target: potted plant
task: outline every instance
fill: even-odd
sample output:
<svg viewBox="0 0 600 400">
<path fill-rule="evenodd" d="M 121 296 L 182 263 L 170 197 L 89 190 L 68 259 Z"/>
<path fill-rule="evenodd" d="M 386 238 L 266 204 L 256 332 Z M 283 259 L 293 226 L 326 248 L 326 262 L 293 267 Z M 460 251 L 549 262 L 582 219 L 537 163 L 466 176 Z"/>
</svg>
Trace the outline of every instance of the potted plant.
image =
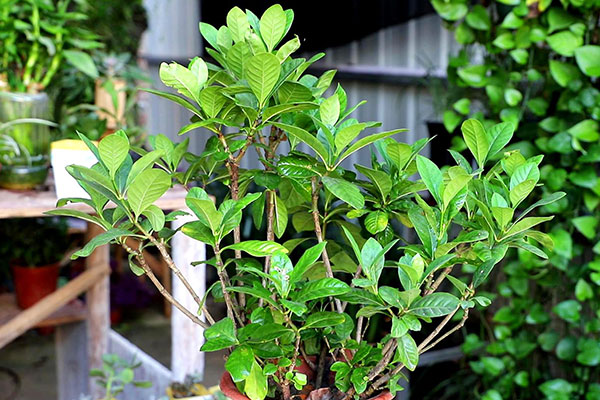
<svg viewBox="0 0 600 400">
<path fill-rule="evenodd" d="M 79 27 L 72 27 L 73 23 L 86 17 L 72 7 L 69 0 L 61 0 L 57 2 L 47 2 L 39 0 L 18 1 L 10 0 L 4 3 L 0 15 L 0 36 L 3 40 L 2 52 L 0 58 L 0 123 L 25 118 L 49 119 L 50 115 L 49 99 L 45 91 L 66 60 L 86 74 L 97 76 L 96 68 L 90 56 L 82 50 L 98 47 L 95 37 Z M 21 124 L 10 127 L 9 133 L 26 152 L 27 158 L 16 156 L 6 163 L 0 174 L 0 185 L 11 188 L 30 188 L 45 181 L 48 167 L 48 154 L 51 138 L 48 126 L 28 124 Z M 12 185 L 17 179 L 20 183 L 18 187 Z"/>
<path fill-rule="evenodd" d="M 29 219 L 16 219 L 4 220 L 0 226 L 0 237 L 2 241 L 0 252 L 3 258 L 8 259 L 13 276 L 16 297 L 18 306 L 24 309 L 28 308 L 56 289 L 60 265 L 60 261 L 64 258 L 69 245 L 67 237 L 67 227 L 64 219 L 50 218 L 31 218 Z"/>
<path fill-rule="evenodd" d="M 85 258 L 100 244 L 119 243 L 129 254 L 132 272 L 147 275 L 165 297 L 186 316 L 206 330 L 203 351 L 227 350 L 226 371 L 220 385 L 224 395 L 236 400 L 289 399 L 293 396 L 391 399 L 402 387 L 399 382 L 404 369 L 414 370 L 421 355 L 460 328 L 476 303 L 487 305 L 491 300 L 477 295 L 478 287 L 511 246 L 542 255 L 539 246 L 552 246 L 549 236 L 532 228 L 552 217 L 528 217 L 529 210 L 514 216 L 514 209 L 531 194 L 538 181 L 540 157 L 526 159 L 516 151 L 502 153 L 514 130 L 508 122 L 485 129 L 477 119 L 462 124 L 463 137 L 477 164 L 472 165 L 455 153 L 456 165 L 442 170 L 419 152 L 428 144 L 426 138 L 411 145 L 390 138 L 403 129 L 358 136 L 379 123 L 360 122 L 350 116 L 358 106 L 350 106 L 341 85 L 325 96 L 336 71 L 328 71 L 318 78 L 305 72 L 322 54 L 309 59 L 291 57 L 301 44 L 297 36 L 285 41 L 294 13 L 275 4 L 260 17 L 236 7 L 227 15 L 227 25 L 217 29 L 201 22 L 200 29 L 216 65 L 196 57 L 187 67 L 174 63 L 160 65 L 160 79 L 183 95 L 150 90 L 192 111 L 192 122 L 180 130 L 181 135 L 203 127 L 212 133 L 201 155 L 186 154 L 187 140 L 176 145 L 163 135 L 150 138 L 152 149 L 132 164 L 126 135 L 119 131 L 94 144 L 81 135 L 99 160 L 92 168 L 70 165 L 69 172 L 90 195 L 91 199 L 61 199 L 58 205 L 84 201 L 96 211 L 96 217 L 60 208 L 47 214 L 77 216 L 100 225 L 105 231 L 72 256 Z M 178 211 L 166 215 L 154 204 L 175 182 L 188 188 L 186 201 L 195 219 L 181 226 L 181 232 L 211 247 L 214 257 L 202 261 L 215 268 L 220 280 L 207 292 L 226 304 L 227 316 L 217 322 L 168 253 L 168 243 L 176 232 L 165 225 L 182 214 Z M 147 265 L 141 249 L 154 245 L 199 305 L 189 311 L 168 293 Z M 373 344 L 363 340 L 370 319 L 379 313 L 390 317 L 389 334 Z M 370 167 L 356 165 L 356 171 L 340 167 L 344 159 L 371 144 L 374 156 Z M 256 225 L 265 229 L 264 238 L 242 239 L 240 224 L 244 212 L 250 212 Z M 217 181 L 228 187 L 228 197 L 217 205 L 204 188 Z M 257 153 L 264 168 L 247 171 L 240 166 L 250 150 Z M 412 336 L 425 325 L 433 327 L 427 337 L 417 343 Z M 558 200 L 564 193 L 552 194 L 534 204 L 532 208 Z M 379 279 L 384 269 L 394 271 L 394 281 L 383 282 Z M 451 274 L 460 268 L 469 275 L 464 282 Z M 141 242 L 137 249 L 127 245 L 127 239 Z M 432 197 L 429 204 L 420 196 L 426 192 Z M 190 163 L 187 169 L 179 164 L 184 157 Z M 282 240 L 287 231 L 293 235 L 291 240 Z M 281 143 L 289 144 L 289 150 L 280 150 Z M 487 163 L 498 154 L 501 161 Z M 106 208 L 109 200 L 118 208 Z M 418 172 L 420 180 L 409 179 Z"/>
</svg>

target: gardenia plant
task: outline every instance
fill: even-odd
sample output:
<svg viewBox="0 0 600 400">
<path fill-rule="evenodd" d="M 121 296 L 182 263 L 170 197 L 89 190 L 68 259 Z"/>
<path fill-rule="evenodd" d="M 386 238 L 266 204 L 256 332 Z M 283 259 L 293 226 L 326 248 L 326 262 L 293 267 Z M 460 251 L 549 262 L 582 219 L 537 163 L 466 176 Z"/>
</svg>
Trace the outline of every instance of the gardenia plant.
<svg viewBox="0 0 600 400">
<path fill-rule="evenodd" d="M 517 152 L 502 153 L 514 130 L 510 123 L 497 124 L 486 130 L 478 120 L 467 120 L 462 127 L 464 138 L 475 159 L 475 166 L 453 151 L 457 165 L 442 170 L 421 154 L 428 141 L 424 139 L 410 145 L 390 138 L 403 130 L 358 135 L 380 123 L 358 121 L 350 116 L 359 105 L 349 106 L 342 86 L 329 90 L 335 70 L 316 77 L 305 71 L 322 53 L 308 60 L 291 57 L 301 44 L 297 36 L 285 41 L 294 13 L 275 4 L 260 17 L 235 7 L 227 15 L 227 25 L 217 29 L 201 22 L 200 29 L 216 65 L 196 57 L 187 67 L 174 63 L 160 65 L 160 79 L 181 94 L 151 91 L 177 103 L 193 113 L 192 122 L 179 133 L 207 134 L 201 128 L 212 132 L 204 152 L 197 156 L 187 153 L 187 139 L 176 145 L 162 135 L 151 138 L 152 151 L 133 150 L 122 131 L 105 137 L 97 147 L 81 135 L 99 161 L 91 168 L 73 165 L 68 170 L 92 199 L 61 199 L 58 206 L 71 202 L 84 202 L 97 212 L 95 216 L 69 209 L 58 209 L 48 214 L 79 217 L 106 230 L 73 256 L 88 256 L 99 244 L 118 243 L 129 253 L 131 270 L 138 275 L 146 274 L 168 301 L 205 330 L 204 351 L 228 350 L 225 368 L 240 392 L 252 400 L 273 398 L 289 400 L 293 394 L 328 387 L 337 398 L 367 398 L 383 391 L 398 392 L 403 369 L 414 370 L 421 355 L 462 326 L 474 304 L 488 305 L 490 301 L 475 292 L 510 247 L 521 248 L 541 256 L 545 254 L 537 245 L 552 247 L 551 238 L 532 227 L 552 217 L 527 217 L 532 208 L 558 200 L 563 193 L 551 194 L 516 216 L 514 210 L 538 184 L 540 156 L 526 159 Z M 214 267 L 220 280 L 208 292 L 226 303 L 227 316 L 217 322 L 205 307 L 205 300 L 183 275 L 168 253 L 169 240 L 177 233 L 165 224 L 183 214 L 180 210 L 166 215 L 153 203 L 176 183 L 188 189 L 186 201 L 194 219 L 180 227 L 181 232 L 213 248 L 214 258 L 197 261 Z M 196 301 L 199 309 L 187 310 L 165 290 L 146 263 L 141 250 L 155 246 Z M 392 319 L 389 334 L 373 344 L 363 340 L 368 324 L 377 313 Z M 243 240 L 239 229 L 245 209 L 250 213 L 257 227 L 266 227 L 264 240 Z M 342 167 L 343 160 L 373 143 L 371 166 L 356 166 L 357 173 Z M 226 185 L 230 194 L 219 205 L 206 191 L 207 184 L 216 182 Z M 263 169 L 246 170 L 239 167 L 250 150 L 257 153 Z M 454 267 L 470 266 L 473 273 L 464 281 L 452 276 Z M 413 333 L 424 329 L 429 334 L 417 344 Z M 130 247 L 128 237 L 139 241 L 139 248 Z M 129 150 L 141 152 L 134 163 Z M 184 156 L 191 164 L 187 168 L 180 165 Z M 283 142 L 289 143 L 289 151 L 279 149 Z M 294 238 L 283 241 L 286 231 Z"/>
</svg>

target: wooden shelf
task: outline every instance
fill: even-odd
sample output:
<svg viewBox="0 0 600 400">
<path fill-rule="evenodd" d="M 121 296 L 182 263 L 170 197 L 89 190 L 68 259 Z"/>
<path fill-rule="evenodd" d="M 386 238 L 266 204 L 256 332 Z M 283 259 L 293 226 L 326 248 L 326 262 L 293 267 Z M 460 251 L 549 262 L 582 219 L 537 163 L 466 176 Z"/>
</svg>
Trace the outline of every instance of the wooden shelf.
<svg viewBox="0 0 600 400">
<path fill-rule="evenodd" d="M 0 190 L 0 219 L 7 218 L 34 217 L 43 216 L 43 213 L 56 208 L 57 198 L 52 186 L 51 190 L 39 191 L 16 191 Z M 186 208 L 185 202 L 186 190 L 180 186 L 176 186 L 168 191 L 157 201 L 153 204 L 164 210 L 180 210 Z M 67 205 L 66 207 L 90 213 L 94 213 L 91 208 L 81 203 Z"/>
<path fill-rule="evenodd" d="M 74 299 L 56 311 L 47 318 L 41 321 L 34 326 L 34 328 L 56 326 L 85 320 L 87 316 L 87 309 L 84 303 L 78 299 Z M 14 294 L 8 293 L 0 294 L 0 327 L 23 311 L 17 306 Z"/>
</svg>

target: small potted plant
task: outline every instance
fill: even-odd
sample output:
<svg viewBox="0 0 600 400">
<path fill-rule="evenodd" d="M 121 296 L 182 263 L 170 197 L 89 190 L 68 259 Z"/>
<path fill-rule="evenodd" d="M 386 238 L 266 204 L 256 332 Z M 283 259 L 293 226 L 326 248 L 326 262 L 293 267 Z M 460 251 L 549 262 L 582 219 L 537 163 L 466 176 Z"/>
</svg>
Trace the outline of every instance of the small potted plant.
<svg viewBox="0 0 600 400">
<path fill-rule="evenodd" d="M 3 258 L 8 259 L 11 268 L 18 306 L 24 309 L 28 308 L 56 289 L 60 266 L 60 261 L 64 259 L 69 246 L 66 223 L 64 219 L 50 218 L 30 218 L 28 219 L 17 219 L 3 220 L 0 226 L 0 236 L 2 244 L 0 250 Z"/>
<path fill-rule="evenodd" d="M 82 50 L 96 47 L 95 37 L 84 30 L 73 27 L 73 23 L 86 17 L 70 6 L 71 0 L 61 0 L 57 2 L 27 1 L 10 0 L 4 4 L 0 13 L 0 36 L 3 40 L 0 58 L 0 121 L 4 122 L 26 118 L 49 119 L 51 110 L 48 96 L 45 91 L 61 68 L 65 60 L 87 74 L 97 77 L 97 71 L 91 57 Z M 11 126 L 8 132 L 19 144 L 24 151 L 22 156 L 14 156 L 9 163 L 5 162 L 4 167 L 0 173 L 0 186 L 19 189 L 31 188 L 45 181 L 49 164 L 48 155 L 51 137 L 48 126 L 28 123 Z"/>
<path fill-rule="evenodd" d="M 91 369 L 90 376 L 96 378 L 95 383 L 104 389 L 105 394 L 103 398 L 97 400 L 115 400 L 119 394 L 123 392 L 128 385 L 132 385 L 139 388 L 148 388 L 152 386 L 152 382 L 146 381 L 135 381 L 135 371 L 141 364 L 134 359 L 130 361 L 125 360 L 115 354 L 105 354 L 102 358 L 102 369 Z"/>
<path fill-rule="evenodd" d="M 79 215 L 106 230 L 73 256 L 86 257 L 99 245 L 116 242 L 129 253 L 132 272 L 147 275 L 165 297 L 183 314 L 205 329 L 203 351 L 227 350 L 227 360 L 220 386 L 224 394 L 234 400 L 290 399 L 295 397 L 350 399 L 391 399 L 399 389 L 404 369 L 414 370 L 422 354 L 462 327 L 475 303 L 487 305 L 491 300 L 477 295 L 478 287 L 511 246 L 545 257 L 541 246 L 552 246 L 550 237 L 532 228 L 552 217 L 527 217 L 532 208 L 561 199 L 563 193 L 551 194 L 517 216 L 514 210 L 538 185 L 540 156 L 526 159 L 516 151 L 502 152 L 514 132 L 511 125 L 503 122 L 486 130 L 478 120 L 467 120 L 462 126 L 463 138 L 477 163 L 471 164 L 454 152 L 456 165 L 442 169 L 419 152 L 428 144 L 427 138 L 410 145 L 391 138 L 403 129 L 359 135 L 379 123 L 358 121 L 350 116 L 357 107 L 349 104 L 342 86 L 330 89 L 335 70 L 316 78 L 305 71 L 321 54 L 308 60 L 291 56 L 301 46 L 297 36 L 285 41 L 294 13 L 274 4 L 260 17 L 236 7 L 227 15 L 227 25 L 218 29 L 201 22 L 200 29 L 216 65 L 195 57 L 187 67 L 174 63 L 160 65 L 160 79 L 183 95 L 150 90 L 192 111 L 192 121 L 180 133 L 206 127 L 211 136 L 202 155 L 187 154 L 187 140 L 176 145 L 163 135 L 150 138 L 152 149 L 132 164 L 127 137 L 122 131 L 106 137 L 96 146 L 81 135 L 99 160 L 92 168 L 70 165 L 69 172 L 90 195 L 91 200 L 63 199 L 58 204 L 84 201 L 96 210 L 97 216 Z M 227 316 L 217 322 L 168 253 L 169 241 L 176 232 L 165 225 L 182 213 L 165 214 L 154 204 L 175 182 L 188 188 L 186 201 L 194 219 L 180 227 L 181 232 L 211 247 L 213 256 L 204 262 L 215 269 L 219 279 L 209 293 L 226 304 Z M 186 309 L 162 286 L 149 267 L 140 248 L 155 246 L 198 304 L 196 309 Z M 363 339 L 371 318 L 380 313 L 390 318 L 389 334 L 372 344 Z M 341 167 L 345 158 L 370 145 L 374 155 L 370 166 Z M 265 237 L 242 238 L 240 229 L 243 213 L 249 213 Z M 221 183 L 228 189 L 228 197 L 216 204 L 206 191 L 206 182 Z M 261 169 L 246 170 L 241 167 L 249 151 L 258 153 Z M 413 335 L 428 325 L 431 332 L 417 344 Z M 384 269 L 393 272 L 392 281 L 379 280 Z M 452 272 L 461 269 L 468 277 L 459 280 Z M 76 214 L 59 208 L 49 215 Z M 133 249 L 126 240 L 139 240 L 140 246 Z M 186 168 L 179 165 L 184 157 L 191 164 Z M 105 207 L 110 199 L 117 209 Z M 201 176 L 200 187 L 193 178 Z M 410 179 L 418 172 L 420 180 Z"/>
</svg>

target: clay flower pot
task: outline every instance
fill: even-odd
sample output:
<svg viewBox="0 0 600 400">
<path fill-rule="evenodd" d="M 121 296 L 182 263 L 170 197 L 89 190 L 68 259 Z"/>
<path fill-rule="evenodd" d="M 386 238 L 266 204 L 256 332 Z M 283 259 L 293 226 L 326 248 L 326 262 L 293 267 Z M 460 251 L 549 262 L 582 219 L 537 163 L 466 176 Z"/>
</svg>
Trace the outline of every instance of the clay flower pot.
<svg viewBox="0 0 600 400">
<path fill-rule="evenodd" d="M 219 385 L 222 392 L 231 400 L 251 400 L 239 391 L 234 382 L 229 372 L 224 372 Z M 328 400 L 333 398 L 329 388 L 319 388 L 308 393 L 307 400 Z M 309 382 L 314 376 L 314 371 L 303 361 L 301 365 L 296 368 L 297 371 L 307 375 Z M 385 390 L 367 400 L 392 400 L 393 396 L 388 390 Z"/>
<path fill-rule="evenodd" d="M 28 267 L 13 265 L 11 266 L 13 274 L 17 303 L 20 308 L 25 309 L 32 306 L 46 296 L 56 290 L 59 272 L 59 265 L 57 263 L 39 267 Z"/>
</svg>

